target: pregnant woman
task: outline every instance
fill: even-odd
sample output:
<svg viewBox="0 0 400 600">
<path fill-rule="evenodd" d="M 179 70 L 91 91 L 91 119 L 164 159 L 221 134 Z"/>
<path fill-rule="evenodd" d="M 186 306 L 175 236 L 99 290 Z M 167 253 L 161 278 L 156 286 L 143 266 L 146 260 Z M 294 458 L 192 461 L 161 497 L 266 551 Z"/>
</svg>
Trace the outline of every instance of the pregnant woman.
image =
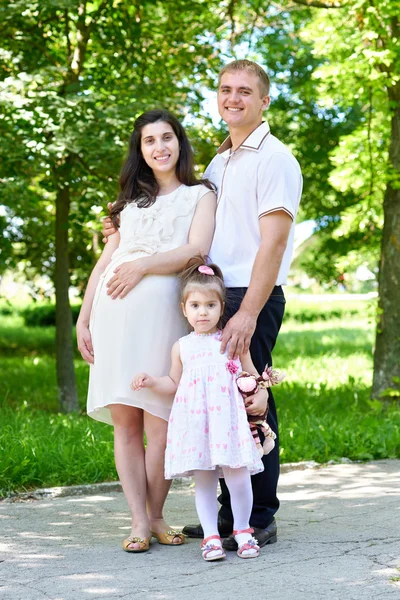
<svg viewBox="0 0 400 600">
<path fill-rule="evenodd" d="M 184 129 L 174 116 L 163 110 L 154 110 L 145 113 L 136 120 L 130 142 L 129 154 L 121 172 L 119 197 L 111 209 L 111 217 L 119 229 L 111 236 L 89 279 L 77 326 L 78 346 L 83 358 L 90 364 L 90 375 L 87 412 L 93 418 L 113 425 L 116 467 L 132 517 L 131 535 L 123 541 L 123 550 L 130 552 L 148 551 L 151 537 L 155 537 L 160 544 L 177 545 L 184 543 L 184 536 L 168 528 L 161 513 L 171 483 L 164 480 L 164 458 L 167 424 L 173 399 L 148 390 L 136 395 L 130 388 L 132 373 L 146 371 L 161 376 L 170 371 L 170 347 L 188 331 L 180 310 L 178 274 L 192 256 L 209 251 L 214 230 L 216 198 L 208 181 L 199 182 L 194 175 L 192 151 Z M 144 432 L 148 443 L 144 447 Z"/>
</svg>

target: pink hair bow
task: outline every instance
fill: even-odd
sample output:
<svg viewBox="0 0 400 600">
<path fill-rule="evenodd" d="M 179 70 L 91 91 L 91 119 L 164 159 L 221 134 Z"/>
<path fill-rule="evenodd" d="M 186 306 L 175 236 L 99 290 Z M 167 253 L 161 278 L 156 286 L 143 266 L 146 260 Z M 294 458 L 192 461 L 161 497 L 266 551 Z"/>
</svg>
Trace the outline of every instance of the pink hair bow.
<svg viewBox="0 0 400 600">
<path fill-rule="evenodd" d="M 203 274 L 210 275 L 215 275 L 215 274 L 212 268 L 206 265 L 202 265 L 198 267 L 198 271 Z"/>
</svg>

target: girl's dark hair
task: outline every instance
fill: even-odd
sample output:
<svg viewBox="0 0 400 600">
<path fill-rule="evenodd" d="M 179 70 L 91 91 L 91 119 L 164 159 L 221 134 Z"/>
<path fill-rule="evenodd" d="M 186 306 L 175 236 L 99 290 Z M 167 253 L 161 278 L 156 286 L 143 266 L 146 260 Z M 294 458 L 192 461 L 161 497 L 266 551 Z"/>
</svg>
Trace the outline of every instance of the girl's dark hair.
<svg viewBox="0 0 400 600">
<path fill-rule="evenodd" d="M 181 287 L 181 303 L 185 303 L 190 292 L 196 289 L 206 288 L 206 290 L 215 292 L 220 300 L 222 307 L 225 303 L 226 299 L 226 290 L 221 269 L 215 264 L 208 262 L 208 257 L 199 254 L 189 260 L 184 270 L 180 275 Z M 214 271 L 214 275 L 205 274 L 198 270 L 200 266 L 208 266 Z M 222 315 L 220 320 L 217 324 L 218 328 L 222 328 Z"/>
<path fill-rule="evenodd" d="M 176 117 L 166 110 L 156 109 L 144 113 L 137 118 L 134 124 L 134 128 L 130 138 L 128 156 L 122 167 L 119 180 L 120 191 L 117 200 L 110 211 L 110 215 L 115 226 L 119 226 L 118 215 L 128 203 L 136 202 L 138 207 L 147 208 L 155 202 L 159 189 L 158 185 L 152 170 L 147 164 L 142 156 L 141 147 L 142 130 L 146 125 L 158 122 L 166 122 L 171 126 L 178 140 L 180 149 L 178 161 L 176 165 L 176 176 L 181 183 L 191 187 L 202 183 L 211 190 L 214 189 L 211 183 L 207 180 L 198 180 L 194 174 L 193 153 L 190 143 L 184 129 Z"/>
</svg>

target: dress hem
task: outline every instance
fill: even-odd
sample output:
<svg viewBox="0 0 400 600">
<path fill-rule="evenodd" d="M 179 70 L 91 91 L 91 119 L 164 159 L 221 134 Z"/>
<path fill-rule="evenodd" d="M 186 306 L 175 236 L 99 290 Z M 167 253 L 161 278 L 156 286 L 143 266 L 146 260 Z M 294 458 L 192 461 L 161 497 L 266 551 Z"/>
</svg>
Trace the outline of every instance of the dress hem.
<svg viewBox="0 0 400 600">
<path fill-rule="evenodd" d="M 169 417 L 166 418 L 150 410 L 149 407 L 144 408 L 143 406 L 136 405 L 129 402 L 113 401 L 115 402 L 109 402 L 107 405 L 94 407 L 87 411 L 87 416 L 97 421 L 113 426 L 112 419 L 106 420 L 106 418 L 100 418 L 100 412 L 104 410 L 108 411 L 108 406 L 118 404 L 131 407 L 140 409 L 156 417 L 168 422 Z"/>
<path fill-rule="evenodd" d="M 219 464 L 206 468 L 202 467 L 197 469 L 196 468 L 181 472 L 170 474 L 165 473 L 165 480 L 171 480 L 183 477 L 193 477 L 195 471 L 211 471 L 218 470 L 220 473 L 219 478 L 224 478 L 222 471 L 222 467 L 227 467 L 232 469 L 247 468 L 251 475 L 255 475 L 264 471 L 263 465 L 258 468 L 252 468 L 250 464 L 246 464 L 238 465 L 233 466 L 228 464 Z"/>
</svg>

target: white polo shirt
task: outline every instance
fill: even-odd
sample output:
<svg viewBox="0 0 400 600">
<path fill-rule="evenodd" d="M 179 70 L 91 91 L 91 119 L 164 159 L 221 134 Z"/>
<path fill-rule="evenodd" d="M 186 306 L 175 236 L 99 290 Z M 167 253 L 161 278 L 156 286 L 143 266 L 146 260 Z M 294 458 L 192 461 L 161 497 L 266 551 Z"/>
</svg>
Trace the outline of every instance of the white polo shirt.
<svg viewBox="0 0 400 600">
<path fill-rule="evenodd" d="M 293 252 L 294 226 L 302 190 L 302 177 L 299 164 L 287 147 L 271 134 L 268 123 L 264 122 L 251 133 L 235 151 L 231 153 L 231 139 L 227 138 L 206 170 L 204 177 L 209 179 L 217 188 L 218 202 L 216 217 L 216 227 L 209 257 L 222 269 L 227 287 L 248 287 L 255 258 L 261 242 L 259 219 L 267 214 L 281 210 L 285 211 L 293 221 L 277 280 L 275 285 L 281 285 L 286 283 Z"/>
</svg>

